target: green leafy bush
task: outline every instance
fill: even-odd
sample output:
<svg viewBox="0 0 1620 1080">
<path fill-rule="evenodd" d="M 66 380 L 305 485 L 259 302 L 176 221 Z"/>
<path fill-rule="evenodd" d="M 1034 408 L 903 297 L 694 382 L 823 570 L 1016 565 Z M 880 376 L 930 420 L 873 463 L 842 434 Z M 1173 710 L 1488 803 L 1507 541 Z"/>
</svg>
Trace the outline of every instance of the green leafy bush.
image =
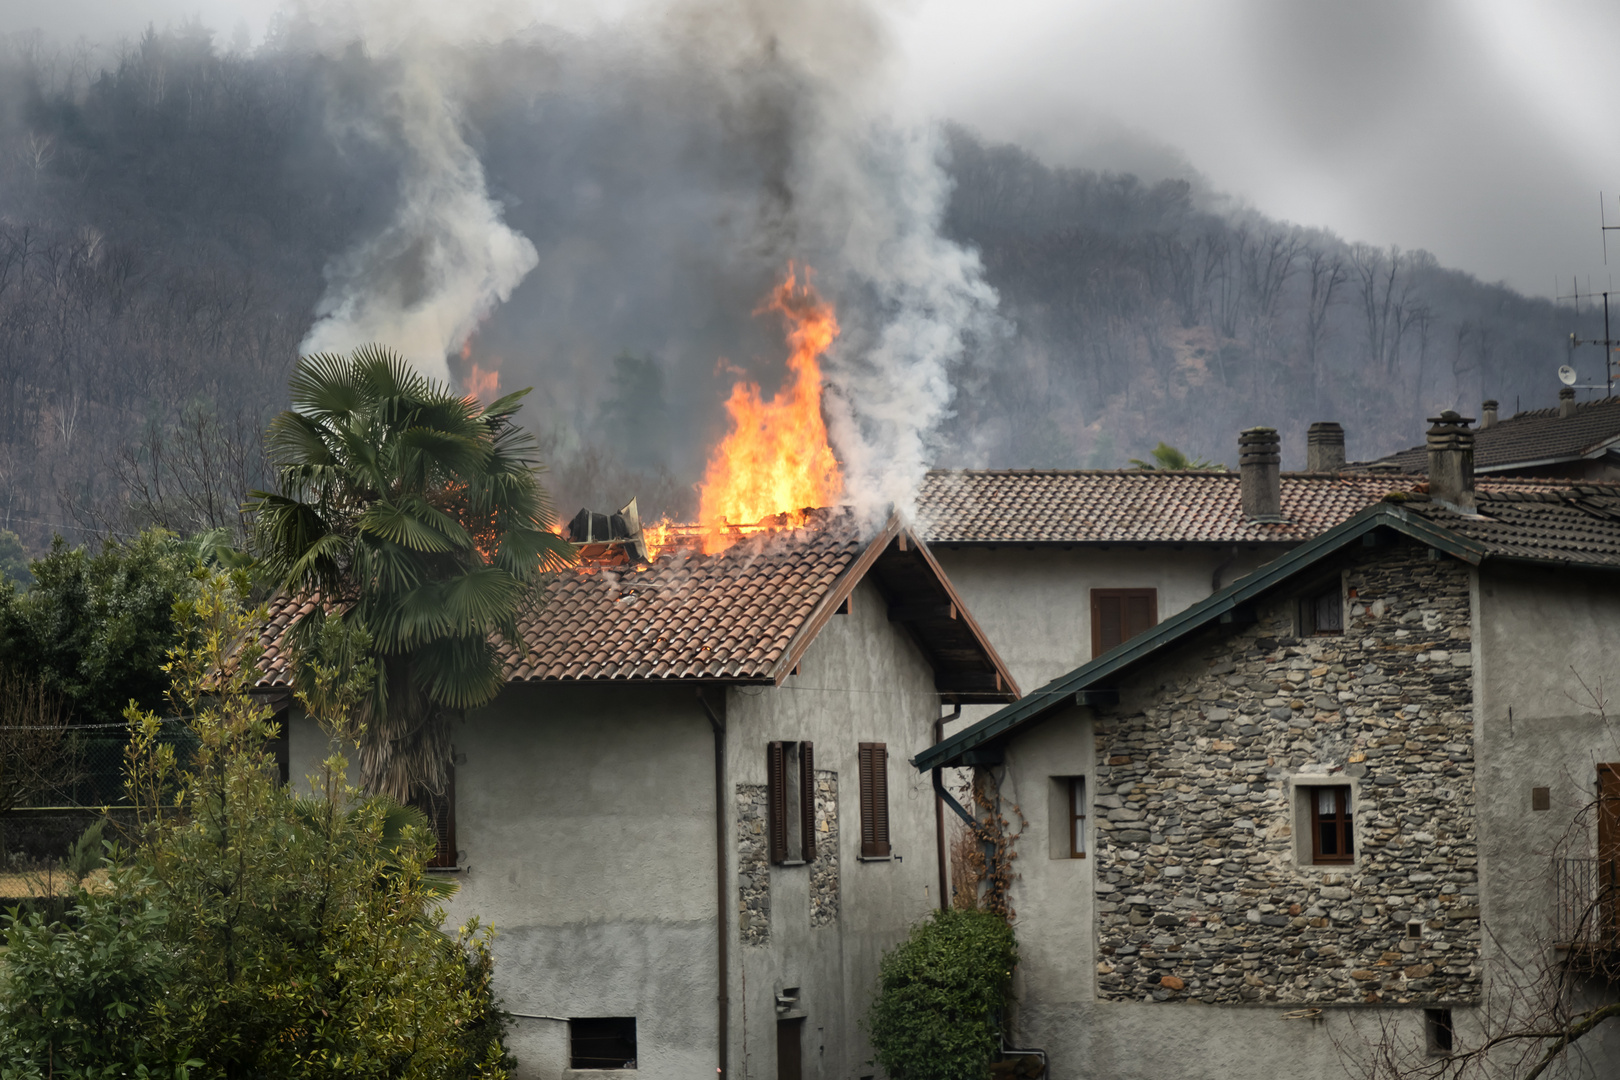
<svg viewBox="0 0 1620 1080">
<path fill-rule="evenodd" d="M 999 1046 L 1000 1018 L 1018 955 L 1012 929 L 1000 914 L 976 910 L 939 911 L 914 927 L 908 939 L 886 954 L 881 965 L 879 992 L 866 1021 L 878 1063 L 893 1080 L 985 1080 Z"/>
<path fill-rule="evenodd" d="M 488 939 L 473 922 L 453 936 L 442 931 L 444 884 L 422 871 L 435 845 L 422 814 L 348 786 L 341 752 L 324 762 L 314 797 L 301 797 L 277 781 L 267 742 L 274 733 L 270 709 L 246 691 L 254 672 L 255 619 L 237 606 L 244 582 L 203 579 L 195 599 L 174 606 L 179 644 L 170 651 L 171 709 L 186 717 L 199 742 L 195 756 L 181 767 L 156 715 L 131 705 L 127 778 L 137 818 L 128 847 L 107 844 L 108 881 L 80 889 L 75 907 L 59 922 L 34 914 L 3 919 L 6 951 L 0 959 L 0 1080 L 121 1077 L 443 1080 L 501 1080 L 510 1064 L 501 1044 L 502 1017 L 491 995 Z M 372 674 L 317 665 L 323 685 L 318 712 L 352 709 Z"/>
</svg>

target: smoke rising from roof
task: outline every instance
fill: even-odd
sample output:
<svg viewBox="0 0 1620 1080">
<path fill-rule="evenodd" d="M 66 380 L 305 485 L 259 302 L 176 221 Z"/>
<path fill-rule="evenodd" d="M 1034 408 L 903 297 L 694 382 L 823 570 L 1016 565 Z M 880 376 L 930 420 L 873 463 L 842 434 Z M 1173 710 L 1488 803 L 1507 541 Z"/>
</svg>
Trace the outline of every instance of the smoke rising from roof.
<svg viewBox="0 0 1620 1080">
<path fill-rule="evenodd" d="M 512 7 L 499 35 L 354 5 L 299 15 L 282 41 L 319 49 L 359 69 L 327 108 L 335 139 L 387 146 L 398 165 L 390 221 L 327 263 L 328 286 L 303 349 L 345 349 L 376 339 L 398 347 L 435 378 L 482 323 L 474 358 L 500 368 L 506 388 L 538 382 L 554 409 L 540 424 L 554 424 L 562 458 L 600 444 L 638 444 L 643 464 L 663 463 L 690 476 L 720 432 L 718 407 L 736 371 L 770 384 L 780 379 L 783 348 L 753 311 L 791 259 L 810 265 L 847 331 L 827 363 L 829 421 L 851 501 L 869 522 L 909 504 L 953 395 L 948 371 L 968 335 L 991 326 L 996 300 L 974 255 L 938 232 L 949 192 L 936 131 L 885 112 L 888 43 L 877 11 L 857 0 L 808 7 L 772 0 L 687 0 L 583 32 L 564 33 L 533 23 L 516 32 Z M 653 387 L 677 386 L 676 400 L 622 401 L 637 388 L 607 385 L 613 356 L 653 365 Z M 644 416 L 666 445 L 646 445 L 648 432 L 611 429 Z M 636 493 L 601 491 L 590 497 L 622 500 Z"/>
</svg>

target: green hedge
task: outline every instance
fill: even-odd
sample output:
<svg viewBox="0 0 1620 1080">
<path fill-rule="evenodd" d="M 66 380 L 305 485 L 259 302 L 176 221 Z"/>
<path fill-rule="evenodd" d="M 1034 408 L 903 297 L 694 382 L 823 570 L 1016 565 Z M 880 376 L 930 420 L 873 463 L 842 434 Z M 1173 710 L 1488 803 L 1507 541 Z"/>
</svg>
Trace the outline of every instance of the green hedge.
<svg viewBox="0 0 1620 1080">
<path fill-rule="evenodd" d="M 999 1049 L 1000 1021 L 1017 956 L 1013 931 L 1001 915 L 977 910 L 941 911 L 915 926 L 907 939 L 883 957 L 878 994 L 866 1022 L 876 1054 L 876 1063 L 894 1080 L 984 1080 Z"/>
</svg>

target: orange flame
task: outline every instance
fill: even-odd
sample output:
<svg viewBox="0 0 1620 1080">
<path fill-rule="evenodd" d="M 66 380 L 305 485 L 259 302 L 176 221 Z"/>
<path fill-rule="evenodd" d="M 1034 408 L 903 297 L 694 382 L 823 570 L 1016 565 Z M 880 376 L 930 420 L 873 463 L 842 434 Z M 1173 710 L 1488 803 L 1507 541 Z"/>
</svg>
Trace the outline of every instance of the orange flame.
<svg viewBox="0 0 1620 1080">
<path fill-rule="evenodd" d="M 486 405 L 495 400 L 499 390 L 499 371 L 494 369 L 486 370 L 473 362 L 462 380 L 464 390 L 467 396 L 476 399 Z"/>
<path fill-rule="evenodd" d="M 811 286 L 807 267 L 802 286 L 791 264 L 786 277 L 756 313 L 775 310 L 786 319 L 791 381 L 765 402 L 756 383 L 736 382 L 726 403 L 732 422 L 730 432 L 711 455 L 700 491 L 699 521 L 704 530 L 704 550 L 709 553 L 723 549 L 738 537 L 737 526 L 752 526 L 776 515 L 788 515 L 783 525 L 802 524 L 804 510 L 834 504 L 843 492 L 840 467 L 829 445 L 821 410 L 821 374 L 818 361 L 840 332 L 833 309 Z"/>
</svg>

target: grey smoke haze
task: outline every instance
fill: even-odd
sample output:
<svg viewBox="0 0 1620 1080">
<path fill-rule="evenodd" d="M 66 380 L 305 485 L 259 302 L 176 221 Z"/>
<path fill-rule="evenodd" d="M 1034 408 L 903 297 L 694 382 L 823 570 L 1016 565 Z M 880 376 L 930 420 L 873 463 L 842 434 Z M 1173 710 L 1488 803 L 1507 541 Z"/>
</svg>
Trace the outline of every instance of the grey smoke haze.
<svg viewBox="0 0 1620 1080">
<path fill-rule="evenodd" d="M 918 0 L 885 8 L 906 109 L 968 123 L 989 137 L 1028 144 L 1053 162 L 1169 175 L 1196 169 L 1217 187 L 1276 217 L 1331 229 L 1352 239 L 1431 250 L 1447 264 L 1543 296 L 1575 272 L 1606 283 L 1596 229 L 1597 191 L 1605 190 L 1620 217 L 1620 124 L 1614 116 L 1613 46 L 1620 38 L 1620 6 L 1600 0 L 1438 0 L 1426 3 L 1373 0 L 1350 4 L 1306 4 L 1285 0 L 1160 0 L 1131 4 L 1045 0 Z M 262 40 L 280 4 L 269 0 L 0 0 L 0 32 L 38 25 L 59 37 L 135 35 L 143 25 L 197 15 L 219 30 L 221 42 Z M 587 25 L 631 4 L 535 4 L 528 7 L 548 24 Z"/>
</svg>

